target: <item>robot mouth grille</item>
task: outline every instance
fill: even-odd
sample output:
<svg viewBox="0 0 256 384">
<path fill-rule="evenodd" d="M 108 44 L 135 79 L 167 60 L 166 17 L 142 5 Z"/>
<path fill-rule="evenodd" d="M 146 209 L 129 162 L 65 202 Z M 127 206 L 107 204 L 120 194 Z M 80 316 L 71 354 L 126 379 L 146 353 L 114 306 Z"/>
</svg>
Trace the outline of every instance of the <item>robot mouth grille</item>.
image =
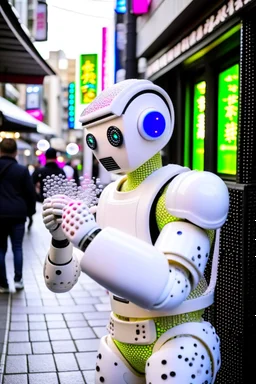
<svg viewBox="0 0 256 384">
<path fill-rule="evenodd" d="M 99 160 L 100 162 L 104 167 L 107 171 L 111 171 L 115 170 L 120 169 L 120 168 L 117 163 L 116 163 L 112 157 L 108 157 L 100 159 Z"/>
</svg>

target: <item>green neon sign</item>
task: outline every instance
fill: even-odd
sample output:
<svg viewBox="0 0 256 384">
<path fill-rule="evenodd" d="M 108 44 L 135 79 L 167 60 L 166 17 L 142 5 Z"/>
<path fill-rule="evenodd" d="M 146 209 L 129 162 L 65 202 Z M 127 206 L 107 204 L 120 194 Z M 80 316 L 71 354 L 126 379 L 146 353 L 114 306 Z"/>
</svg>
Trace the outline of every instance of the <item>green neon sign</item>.
<svg viewBox="0 0 256 384">
<path fill-rule="evenodd" d="M 237 64 L 220 73 L 218 83 L 219 87 L 218 102 L 218 127 L 217 150 L 217 172 L 220 173 L 234 175 L 236 174 L 236 165 L 237 143 L 238 115 L 239 91 L 239 65 Z"/>
<path fill-rule="evenodd" d="M 194 85 L 194 97 L 193 120 L 193 137 L 192 160 L 192 169 L 200 170 L 204 170 L 204 149 L 205 127 L 205 106 L 206 82 L 202 81 Z"/>
</svg>

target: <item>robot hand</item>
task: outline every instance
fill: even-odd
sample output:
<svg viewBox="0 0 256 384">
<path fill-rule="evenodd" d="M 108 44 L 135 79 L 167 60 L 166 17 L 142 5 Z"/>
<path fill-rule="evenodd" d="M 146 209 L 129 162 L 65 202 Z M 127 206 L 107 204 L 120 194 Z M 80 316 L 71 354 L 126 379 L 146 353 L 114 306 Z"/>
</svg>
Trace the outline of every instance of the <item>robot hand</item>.
<svg viewBox="0 0 256 384">
<path fill-rule="evenodd" d="M 75 246 L 83 250 L 85 245 L 86 241 L 92 233 L 99 229 L 95 221 L 95 219 L 89 208 L 86 204 L 81 201 L 70 201 L 63 209 L 63 219 L 61 227 L 64 234 L 69 241 Z"/>
<path fill-rule="evenodd" d="M 66 237 L 62 230 L 61 226 L 62 220 L 63 208 L 72 200 L 68 196 L 64 195 L 55 195 L 44 200 L 43 205 L 43 221 L 46 227 L 49 231 L 54 239 L 58 241 L 66 240 Z"/>
</svg>

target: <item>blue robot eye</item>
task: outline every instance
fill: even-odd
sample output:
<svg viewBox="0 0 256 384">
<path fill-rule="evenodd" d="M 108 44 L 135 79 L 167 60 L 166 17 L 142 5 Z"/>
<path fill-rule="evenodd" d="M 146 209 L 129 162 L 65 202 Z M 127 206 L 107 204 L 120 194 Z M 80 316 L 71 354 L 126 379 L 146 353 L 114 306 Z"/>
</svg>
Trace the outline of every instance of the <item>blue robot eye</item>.
<svg viewBox="0 0 256 384">
<path fill-rule="evenodd" d="M 166 123 L 164 116 L 160 112 L 156 111 L 149 111 L 143 118 L 142 125 L 139 130 L 141 134 L 145 139 L 152 140 L 159 138 L 163 133 L 165 131 Z"/>
</svg>

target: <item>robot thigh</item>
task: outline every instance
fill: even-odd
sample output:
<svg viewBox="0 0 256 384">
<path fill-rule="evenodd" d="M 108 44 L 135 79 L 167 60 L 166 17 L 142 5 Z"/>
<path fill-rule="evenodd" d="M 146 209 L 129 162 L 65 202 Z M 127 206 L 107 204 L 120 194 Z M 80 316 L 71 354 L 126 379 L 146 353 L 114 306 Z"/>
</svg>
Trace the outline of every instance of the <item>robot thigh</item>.
<svg viewBox="0 0 256 384">
<path fill-rule="evenodd" d="M 220 364 L 220 350 L 219 339 L 215 332 L 215 329 L 206 321 L 201 323 L 190 323 L 182 324 L 166 332 L 165 339 L 162 339 L 162 344 L 157 352 L 153 353 L 146 363 L 146 384 L 154 384 L 164 382 L 174 384 L 213 384 Z M 173 338 L 167 339 L 169 333 L 173 333 Z M 175 328 L 179 328 L 179 334 L 175 333 Z"/>
<path fill-rule="evenodd" d="M 119 351 L 113 342 L 110 336 L 107 335 L 101 338 L 100 345 L 98 351 L 97 359 L 96 364 L 96 373 L 95 384 L 107 383 L 116 384 L 145 384 L 145 380 L 144 376 L 138 375 L 129 365 Z"/>
</svg>

